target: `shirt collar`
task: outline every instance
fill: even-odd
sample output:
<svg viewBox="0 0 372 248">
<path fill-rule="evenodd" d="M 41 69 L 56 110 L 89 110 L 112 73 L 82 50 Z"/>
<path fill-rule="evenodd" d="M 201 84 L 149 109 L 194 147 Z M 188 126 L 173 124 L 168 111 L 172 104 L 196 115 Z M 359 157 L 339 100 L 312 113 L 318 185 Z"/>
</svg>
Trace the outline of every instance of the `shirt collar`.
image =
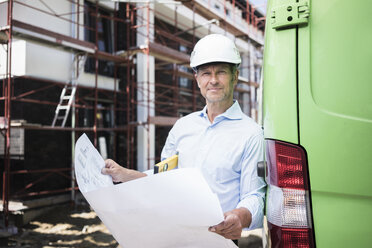
<svg viewBox="0 0 372 248">
<path fill-rule="evenodd" d="M 243 114 L 239 105 L 238 101 L 234 100 L 233 105 L 223 113 L 217 116 L 216 119 L 225 118 L 229 119 L 234 120 L 242 119 Z M 200 112 L 200 116 L 203 117 L 208 118 L 207 113 L 207 106 L 205 106 Z"/>
</svg>

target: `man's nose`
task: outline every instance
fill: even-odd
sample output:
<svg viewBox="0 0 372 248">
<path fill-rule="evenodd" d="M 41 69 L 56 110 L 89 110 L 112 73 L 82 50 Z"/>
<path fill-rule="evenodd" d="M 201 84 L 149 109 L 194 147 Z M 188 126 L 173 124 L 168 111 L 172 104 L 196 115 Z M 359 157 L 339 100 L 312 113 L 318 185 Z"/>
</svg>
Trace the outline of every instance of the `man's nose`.
<svg viewBox="0 0 372 248">
<path fill-rule="evenodd" d="M 214 73 L 212 73 L 210 79 L 210 83 L 214 84 L 218 83 L 218 79 L 216 74 Z"/>
</svg>

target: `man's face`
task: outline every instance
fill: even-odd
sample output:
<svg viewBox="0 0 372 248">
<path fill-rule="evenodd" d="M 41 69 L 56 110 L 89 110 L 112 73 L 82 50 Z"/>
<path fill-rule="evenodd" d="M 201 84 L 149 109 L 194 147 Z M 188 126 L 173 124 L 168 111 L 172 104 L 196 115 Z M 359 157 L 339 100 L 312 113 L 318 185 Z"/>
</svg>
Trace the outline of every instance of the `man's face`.
<svg viewBox="0 0 372 248">
<path fill-rule="evenodd" d="M 235 71 L 233 76 L 230 65 L 225 63 L 214 63 L 216 64 L 211 64 L 200 67 L 195 75 L 196 80 L 200 89 L 202 96 L 206 99 L 207 103 L 225 103 L 230 104 L 233 99 L 233 91 L 236 84 L 238 80 L 238 70 Z"/>
</svg>

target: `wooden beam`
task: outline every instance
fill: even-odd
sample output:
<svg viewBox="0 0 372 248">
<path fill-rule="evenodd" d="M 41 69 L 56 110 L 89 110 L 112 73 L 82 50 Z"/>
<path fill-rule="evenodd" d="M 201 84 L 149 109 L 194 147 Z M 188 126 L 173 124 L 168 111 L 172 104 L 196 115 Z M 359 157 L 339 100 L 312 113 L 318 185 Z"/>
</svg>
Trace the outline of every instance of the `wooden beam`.
<svg viewBox="0 0 372 248">
<path fill-rule="evenodd" d="M 201 4 L 197 1 L 193 1 L 192 3 L 190 2 L 184 3 L 188 8 L 193 9 L 192 6 L 194 4 L 196 8 L 195 8 L 197 13 L 209 20 L 211 19 L 215 19 L 219 21 L 221 26 L 222 26 L 226 27 L 227 31 L 231 33 L 235 36 L 239 36 L 248 35 L 248 31 L 244 31 L 240 29 L 235 25 L 234 25 L 227 21 L 225 21 L 223 17 L 219 15 L 215 14 L 216 13 L 212 10 L 207 8 Z"/>
<path fill-rule="evenodd" d="M 177 71 L 177 76 L 187 78 L 193 80 L 195 79 L 194 74 L 191 73 L 178 70 Z M 163 69 L 163 72 L 167 74 L 173 75 L 173 70 L 165 69 Z"/>
<path fill-rule="evenodd" d="M 65 35 L 58 33 L 42 28 L 26 23 L 13 19 L 13 29 L 16 35 L 20 35 L 25 36 L 28 38 L 55 45 L 63 46 L 70 49 L 75 50 L 79 50 L 82 52 L 94 53 L 95 46 L 93 43 L 81 40 Z"/>
<path fill-rule="evenodd" d="M 150 46 L 142 45 L 138 47 L 134 47 L 127 51 L 123 51 L 117 52 L 118 56 L 125 57 L 138 53 L 140 52 L 145 53 L 148 48 L 149 50 L 150 55 L 160 60 L 170 63 L 183 64 L 188 65 L 190 60 L 190 56 L 185 53 L 179 51 L 160 44 L 158 43 L 150 42 L 149 45 Z"/>
<path fill-rule="evenodd" d="M 249 81 L 249 80 L 240 76 L 239 75 L 238 81 L 239 79 L 238 83 L 242 83 L 246 84 L 250 86 L 252 86 L 256 88 L 260 87 L 258 86 L 260 85 L 256 82 Z"/>
<path fill-rule="evenodd" d="M 165 46 L 160 44 L 151 42 L 150 44 L 149 42 L 149 49 L 150 55 L 151 55 L 161 60 L 162 60 L 173 63 L 182 64 L 188 64 L 190 60 L 190 56 L 184 53 L 174 49 Z"/>
<path fill-rule="evenodd" d="M 156 33 L 160 35 L 168 38 L 179 43 L 184 45 L 188 47 L 192 47 L 193 46 L 192 42 L 185 40 L 175 35 L 165 31 L 158 28 L 157 30 L 156 28 Z"/>
<path fill-rule="evenodd" d="M 149 118 L 149 122 L 150 124 L 154 124 L 160 126 L 173 126 L 175 123 L 179 118 L 180 117 L 176 117 L 158 116 L 150 116 Z"/>
</svg>

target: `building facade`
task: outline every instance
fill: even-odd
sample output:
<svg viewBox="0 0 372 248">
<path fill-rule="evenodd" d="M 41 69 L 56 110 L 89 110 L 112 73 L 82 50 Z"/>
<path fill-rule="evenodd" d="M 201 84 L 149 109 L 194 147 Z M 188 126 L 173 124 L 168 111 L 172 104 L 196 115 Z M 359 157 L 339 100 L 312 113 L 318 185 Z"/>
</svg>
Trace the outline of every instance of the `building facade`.
<svg viewBox="0 0 372 248">
<path fill-rule="evenodd" d="M 260 84 L 265 16 L 247 1 L 230 0 L 158 1 L 133 1 L 119 2 L 78 0 L 44 1 L 28 0 L 20 1 L 0 1 L 0 73 L 2 92 L 0 99 L 0 154 L 3 162 L 0 168 L 4 180 L 2 186 L 3 212 L 9 211 L 8 202 L 13 199 L 25 199 L 70 192 L 73 198 L 76 187 L 73 171 L 74 142 L 85 131 L 104 158 L 112 158 L 123 166 L 143 171 L 151 168 L 153 164 L 159 161 L 160 153 L 168 132 L 177 119 L 192 112 L 203 108 L 204 102 L 195 83 L 192 70 L 189 66 L 189 55 L 195 43 L 202 37 L 211 33 L 225 34 L 234 40 L 242 56 L 239 81 L 234 96 L 240 103 L 244 112 L 257 119 L 257 94 Z"/>
</svg>

